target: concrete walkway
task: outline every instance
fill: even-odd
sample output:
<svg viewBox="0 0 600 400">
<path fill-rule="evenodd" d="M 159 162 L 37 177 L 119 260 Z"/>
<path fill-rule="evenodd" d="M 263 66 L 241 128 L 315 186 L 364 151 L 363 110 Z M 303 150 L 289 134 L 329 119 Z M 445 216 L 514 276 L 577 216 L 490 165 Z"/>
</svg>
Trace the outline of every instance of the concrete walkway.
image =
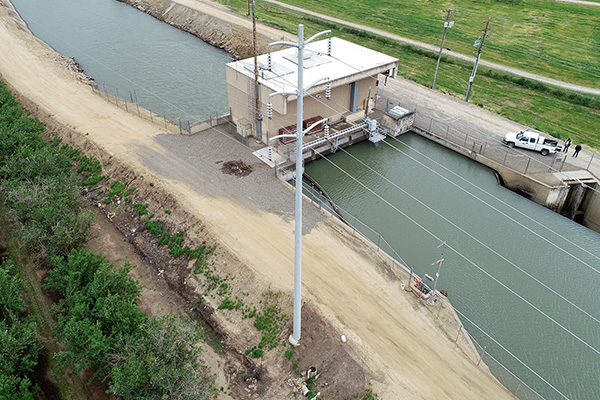
<svg viewBox="0 0 600 400">
<path fill-rule="evenodd" d="M 292 10 L 320 18 L 329 21 L 348 26 L 365 31 L 387 38 L 432 51 L 436 53 L 439 51 L 439 47 L 404 37 L 378 29 L 344 20 L 298 7 L 286 4 L 276 0 L 264 0 L 264 1 Z M 537 81 L 569 90 L 596 95 L 600 95 L 600 88 L 592 88 L 569 83 L 529 72 L 519 69 L 488 61 L 481 59 L 479 65 L 503 71 Z M 473 55 L 466 55 L 454 52 L 444 52 L 446 56 L 452 57 L 471 62 L 475 62 Z"/>
</svg>

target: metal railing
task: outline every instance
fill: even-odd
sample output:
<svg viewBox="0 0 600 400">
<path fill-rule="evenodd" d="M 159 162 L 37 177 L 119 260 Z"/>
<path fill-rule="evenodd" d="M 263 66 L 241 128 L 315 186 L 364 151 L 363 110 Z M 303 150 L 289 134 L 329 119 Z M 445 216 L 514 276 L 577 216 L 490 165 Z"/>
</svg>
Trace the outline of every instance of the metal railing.
<svg viewBox="0 0 600 400">
<path fill-rule="evenodd" d="M 571 146 L 569 153 L 559 153 L 545 157 L 541 162 L 531 151 L 512 148 L 503 145 L 501 138 L 489 135 L 479 127 L 473 127 L 469 129 L 457 127 L 457 124 L 449 124 L 429 116 L 415 113 L 414 127 L 446 142 L 450 143 L 463 149 L 480 155 L 523 174 L 532 174 L 546 172 L 564 172 L 567 176 L 569 170 L 579 170 L 584 169 L 592 173 L 600 171 L 600 159 L 593 151 L 582 150 L 577 158 L 572 157 L 575 146 Z M 376 106 L 378 110 L 387 112 L 394 106 L 399 104 L 392 98 L 380 97 Z"/>
<path fill-rule="evenodd" d="M 178 117 L 170 118 L 165 115 L 161 115 L 141 106 L 137 100 L 137 95 L 135 91 L 129 91 L 130 100 L 127 100 L 121 97 L 118 89 L 114 90 L 116 94 L 111 94 L 103 84 L 101 88 L 96 82 L 91 82 L 90 86 L 93 92 L 103 98 L 107 101 L 128 112 L 139 117 L 150 121 L 150 122 L 169 130 L 173 132 L 179 132 L 179 134 L 191 134 L 192 125 L 191 125 L 189 120 L 182 123 L 181 118 Z"/>
</svg>

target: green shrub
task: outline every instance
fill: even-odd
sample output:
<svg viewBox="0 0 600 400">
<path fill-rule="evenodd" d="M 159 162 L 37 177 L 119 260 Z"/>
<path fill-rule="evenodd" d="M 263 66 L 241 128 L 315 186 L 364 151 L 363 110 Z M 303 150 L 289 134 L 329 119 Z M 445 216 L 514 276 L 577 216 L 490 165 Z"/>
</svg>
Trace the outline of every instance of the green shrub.
<svg viewBox="0 0 600 400">
<path fill-rule="evenodd" d="M 33 317 L 27 315 L 27 307 L 21 296 L 21 280 L 15 274 L 15 270 L 12 261 L 6 259 L 0 266 L 0 399 L 18 399 L 33 400 L 40 388 L 33 386 L 28 376 L 32 373 L 37 364 L 41 347 L 36 334 L 36 324 Z"/>
<path fill-rule="evenodd" d="M 54 140 L 48 143 L 41 137 L 44 127 L 42 123 L 28 116 L 13 97 L 4 84 L 0 83 L 0 200 L 6 207 L 9 214 L 20 222 L 19 240 L 28 251 L 45 261 L 56 255 L 66 255 L 72 249 L 80 247 L 85 242 L 92 214 L 85 209 L 86 205 L 80 195 L 80 185 L 74 172 L 71 157 L 79 157 L 78 152 L 59 148 L 60 141 Z M 97 168 L 94 163 L 89 169 Z"/>
<path fill-rule="evenodd" d="M 255 348 L 252 352 L 252 357 L 255 358 L 259 358 L 263 356 L 264 355 L 264 351 L 263 350 L 259 348 Z"/>
<path fill-rule="evenodd" d="M 116 181 L 111 184 L 111 190 L 108 195 L 107 199 L 104 202 L 107 204 L 111 203 L 115 196 L 120 195 L 126 187 L 126 184 L 118 181 Z"/>
<path fill-rule="evenodd" d="M 108 356 L 108 361 L 111 366 L 110 392 L 120 398 L 129 399 L 162 399 L 199 400 L 211 398 L 214 391 L 210 381 L 204 373 L 204 367 L 199 363 L 200 347 L 193 345 L 200 340 L 197 329 L 191 324 L 172 315 L 168 315 L 159 319 L 154 318 L 147 320 L 139 326 L 138 332 L 121 338 L 114 352 Z"/>
<path fill-rule="evenodd" d="M 105 356 L 114 350 L 117 342 L 125 335 L 129 335 L 137 331 L 139 325 L 146 319 L 145 315 L 138 310 L 137 303 L 140 293 L 140 284 L 132 279 L 128 274 L 132 267 L 128 262 L 123 268 L 118 269 L 101 255 L 88 250 L 72 251 L 67 257 L 57 257 L 52 260 L 53 268 L 49 273 L 44 286 L 62 297 L 54 308 L 57 315 L 57 321 L 52 330 L 55 337 L 65 345 L 65 350 L 58 355 L 62 362 L 80 372 L 83 368 L 91 366 L 97 369 L 97 376 L 103 376 L 107 369 L 105 362 Z"/>
</svg>

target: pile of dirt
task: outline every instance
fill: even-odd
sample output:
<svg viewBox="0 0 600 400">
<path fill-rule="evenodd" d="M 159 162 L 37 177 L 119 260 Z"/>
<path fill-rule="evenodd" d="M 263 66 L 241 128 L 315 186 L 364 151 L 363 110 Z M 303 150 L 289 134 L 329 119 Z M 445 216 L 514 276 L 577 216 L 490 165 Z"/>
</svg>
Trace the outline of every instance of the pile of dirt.
<svg viewBox="0 0 600 400">
<path fill-rule="evenodd" d="M 237 177 L 243 177 L 249 175 L 252 171 L 252 166 L 248 165 L 241 160 L 237 161 L 229 161 L 224 163 L 221 169 L 223 173 L 236 176 Z"/>
</svg>

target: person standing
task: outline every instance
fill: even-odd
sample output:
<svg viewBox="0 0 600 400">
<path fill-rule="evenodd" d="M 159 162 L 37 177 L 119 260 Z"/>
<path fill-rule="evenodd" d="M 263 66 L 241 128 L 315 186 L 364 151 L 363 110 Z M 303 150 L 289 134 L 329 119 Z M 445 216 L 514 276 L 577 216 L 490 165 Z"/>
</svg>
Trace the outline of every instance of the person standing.
<svg viewBox="0 0 600 400">
<path fill-rule="evenodd" d="M 582 148 L 581 144 L 577 144 L 575 148 L 575 153 L 574 151 L 573 157 L 577 157 Z"/>
<path fill-rule="evenodd" d="M 564 147 L 563 152 L 568 153 L 568 150 L 572 142 L 570 138 L 568 138 L 565 142 L 565 143 Z"/>
</svg>

